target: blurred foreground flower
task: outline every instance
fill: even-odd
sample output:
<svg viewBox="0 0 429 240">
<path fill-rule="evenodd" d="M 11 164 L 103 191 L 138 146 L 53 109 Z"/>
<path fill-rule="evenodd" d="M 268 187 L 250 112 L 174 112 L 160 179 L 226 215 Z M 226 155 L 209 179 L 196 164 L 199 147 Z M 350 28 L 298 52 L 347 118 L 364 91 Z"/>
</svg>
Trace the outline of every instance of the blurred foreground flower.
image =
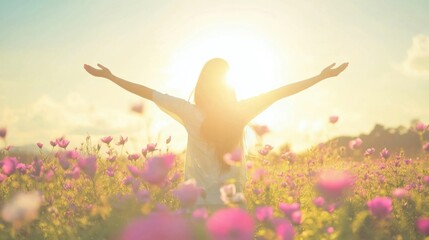
<svg viewBox="0 0 429 240">
<path fill-rule="evenodd" d="M 380 219 L 385 218 L 391 213 L 393 209 L 392 205 L 392 201 L 390 198 L 386 197 L 375 197 L 375 198 L 367 202 L 367 205 L 370 212 L 375 217 Z"/>
<path fill-rule="evenodd" d="M 0 162 L 0 166 L 2 170 L 3 174 L 7 175 L 8 176 L 14 173 L 16 169 L 17 163 L 18 165 L 18 160 L 14 157 L 6 157 L 1 161 Z"/>
<path fill-rule="evenodd" d="M 216 211 L 207 221 L 206 226 L 208 231 L 212 237 L 212 239 L 223 239 L 246 240 L 253 239 L 254 227 L 253 217 L 244 210 L 240 208 L 227 208 Z"/>
<path fill-rule="evenodd" d="M 429 236 L 429 218 L 427 217 L 421 217 L 416 221 L 416 225 L 417 229 L 422 235 Z"/>
<path fill-rule="evenodd" d="M 4 138 L 3 139 L 5 138 L 7 133 L 7 129 L 4 127 L 2 128 L 0 128 L 0 138 Z"/>
<path fill-rule="evenodd" d="M 271 220 L 273 216 L 273 208 L 270 206 L 258 206 L 260 207 L 256 207 L 255 211 L 255 215 L 258 220 L 262 222 L 263 221 Z"/>
<path fill-rule="evenodd" d="M 144 180 L 152 184 L 159 185 L 163 183 L 169 171 L 174 165 L 175 155 L 171 154 L 164 154 L 166 155 L 157 156 L 149 158 L 145 163 L 145 165 L 141 175 Z"/>
<path fill-rule="evenodd" d="M 353 150 L 358 149 L 362 144 L 362 140 L 360 138 L 356 138 L 356 139 L 350 141 L 349 144 L 349 148 Z"/>
<path fill-rule="evenodd" d="M 348 172 L 344 171 L 334 170 L 326 170 L 319 173 L 316 185 L 317 190 L 318 189 L 325 199 L 334 199 L 343 196 L 345 192 L 350 190 L 354 184 L 354 180 L 352 176 Z"/>
<path fill-rule="evenodd" d="M 7 222 L 12 223 L 14 228 L 20 228 L 21 226 L 34 220 L 38 217 L 39 210 L 42 200 L 42 195 L 37 191 L 33 191 L 31 192 L 22 192 L 17 194 L 4 205 L 2 211 L 2 219 Z"/>
<path fill-rule="evenodd" d="M 144 218 L 140 218 L 136 219 L 127 225 L 120 238 L 120 239 L 125 240 L 154 240 L 158 239 L 167 240 L 192 239 L 192 233 L 191 228 L 188 222 L 183 218 L 178 215 L 172 213 L 166 212 L 159 212 L 153 213 Z"/>
<path fill-rule="evenodd" d="M 196 202 L 202 191 L 202 189 L 197 186 L 195 179 L 190 179 L 180 184 L 179 185 L 177 189 L 173 190 L 173 194 L 178 198 L 183 208 L 184 207 L 189 207 L 193 206 Z"/>
<path fill-rule="evenodd" d="M 420 122 L 416 124 L 415 127 L 416 131 L 420 132 L 424 132 L 428 126 L 427 126 L 422 122 Z"/>
<path fill-rule="evenodd" d="M 276 232 L 278 239 L 285 240 L 293 240 L 295 235 L 295 231 L 292 225 L 288 220 L 284 219 L 275 219 L 274 218 L 273 223 L 276 229 Z"/>
<path fill-rule="evenodd" d="M 243 155 L 242 150 L 238 149 L 237 149 L 231 152 L 227 153 L 223 156 L 223 160 L 229 165 L 234 166 L 239 165 L 243 157 Z"/>
</svg>

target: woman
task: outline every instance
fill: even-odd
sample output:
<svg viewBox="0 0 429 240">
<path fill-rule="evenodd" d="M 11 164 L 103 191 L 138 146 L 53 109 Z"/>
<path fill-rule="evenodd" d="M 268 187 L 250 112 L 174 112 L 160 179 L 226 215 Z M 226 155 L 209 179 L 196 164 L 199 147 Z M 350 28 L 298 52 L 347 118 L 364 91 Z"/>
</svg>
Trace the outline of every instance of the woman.
<svg viewBox="0 0 429 240">
<path fill-rule="evenodd" d="M 235 93 L 227 84 L 226 77 L 229 67 L 226 61 L 217 57 L 206 63 L 201 72 L 195 88 L 195 105 L 184 100 L 161 93 L 145 86 L 126 81 L 112 74 L 109 69 L 99 64 L 97 69 L 85 64 L 84 69 L 93 76 L 106 78 L 123 88 L 135 94 L 154 102 L 164 111 L 184 126 L 188 133 L 187 154 L 185 164 L 185 179 L 195 179 L 198 186 L 204 190 L 203 196 L 197 200 L 197 205 L 203 205 L 210 208 L 215 208 L 223 205 L 220 195 L 220 189 L 229 179 L 234 179 L 238 191 L 242 191 L 246 180 L 245 167 L 245 160 L 241 161 L 238 166 L 228 166 L 224 160 L 224 154 L 236 150 L 244 151 L 242 142 L 243 130 L 246 124 L 276 101 L 299 92 L 327 78 L 336 76 L 347 67 L 347 62 L 334 69 L 335 63 L 327 67 L 317 76 L 298 82 L 290 84 L 246 100 L 237 101 Z"/>
</svg>

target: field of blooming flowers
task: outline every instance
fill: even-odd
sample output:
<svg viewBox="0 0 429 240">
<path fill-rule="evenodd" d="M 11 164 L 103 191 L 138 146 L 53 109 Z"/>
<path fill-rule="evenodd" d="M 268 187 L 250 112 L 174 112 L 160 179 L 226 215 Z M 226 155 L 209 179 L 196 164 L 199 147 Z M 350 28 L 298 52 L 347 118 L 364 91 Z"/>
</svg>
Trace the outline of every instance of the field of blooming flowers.
<svg viewBox="0 0 429 240">
<path fill-rule="evenodd" d="M 87 138 L 78 149 L 68 149 L 69 141 L 64 137 L 53 140 L 49 143 L 36 143 L 41 153 L 34 159 L 21 159 L 11 154 L 9 145 L 2 149 L 0 155 L 0 239 L 255 239 L 429 239 L 429 144 L 421 137 L 422 151 L 418 157 L 409 158 L 406 152 L 391 152 L 387 149 L 361 149 L 362 140 L 358 138 L 351 141 L 348 147 L 357 153 L 353 159 L 344 155 L 344 148 L 333 142 L 320 145 L 300 154 L 291 152 L 287 147 L 274 147 L 260 143 L 247 158 L 248 180 L 244 193 L 237 193 L 232 180 L 220 190 L 226 206 L 220 209 L 195 208 L 194 203 L 202 192 L 193 180 L 183 181 L 183 154 L 175 154 L 168 151 L 171 138 L 159 143 L 149 143 L 138 153 L 127 153 L 127 138 L 108 136 L 100 139 Z M 225 156 L 225 161 L 234 168 L 242 158 L 240 152 L 235 151 Z M 267 127 L 254 127 L 255 132 L 261 136 L 267 131 Z M 416 126 L 416 132 L 423 133 L 428 127 L 421 123 Z M 0 128 L 0 138 L 6 140 L 7 128 Z M 331 116 L 331 124 L 339 119 Z"/>
</svg>

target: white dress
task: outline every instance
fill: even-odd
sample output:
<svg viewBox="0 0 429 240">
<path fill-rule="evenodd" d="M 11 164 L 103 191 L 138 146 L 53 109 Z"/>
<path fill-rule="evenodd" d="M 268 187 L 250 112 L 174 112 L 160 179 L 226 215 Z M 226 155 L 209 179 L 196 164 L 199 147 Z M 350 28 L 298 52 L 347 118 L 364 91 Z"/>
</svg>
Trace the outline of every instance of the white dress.
<svg viewBox="0 0 429 240">
<path fill-rule="evenodd" d="M 222 205 L 223 203 L 220 197 L 220 189 L 228 179 L 235 179 L 237 192 L 243 191 L 246 178 L 246 170 L 245 159 L 242 160 L 239 166 L 230 167 L 229 170 L 221 170 L 221 165 L 216 157 L 214 147 L 207 143 L 201 136 L 199 131 L 204 117 L 203 113 L 194 105 L 182 99 L 154 91 L 152 97 L 152 101 L 156 104 L 165 112 L 184 126 L 187 131 L 188 135 L 187 149 L 185 163 L 184 174 L 185 180 L 191 179 L 195 179 L 197 185 L 205 191 L 205 197 L 200 197 L 197 201 L 196 205 Z M 267 97 L 260 95 L 250 99 L 238 102 L 243 110 L 241 114 L 250 120 L 271 104 L 273 101 L 266 101 Z M 243 148 L 243 144 L 239 145 Z"/>
</svg>

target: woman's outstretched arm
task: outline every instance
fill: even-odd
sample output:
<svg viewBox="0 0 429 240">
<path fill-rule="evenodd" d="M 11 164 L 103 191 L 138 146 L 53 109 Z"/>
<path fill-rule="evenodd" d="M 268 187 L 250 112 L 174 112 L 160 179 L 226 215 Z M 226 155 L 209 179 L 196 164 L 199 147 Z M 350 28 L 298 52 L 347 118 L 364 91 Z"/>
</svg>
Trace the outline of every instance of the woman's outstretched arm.
<svg viewBox="0 0 429 240">
<path fill-rule="evenodd" d="M 268 107 L 273 103 L 281 99 L 297 93 L 302 91 L 325 79 L 339 75 L 343 71 L 348 67 L 348 63 L 344 63 L 334 69 L 335 63 L 322 70 L 320 74 L 314 77 L 304 80 L 290 84 L 284 86 L 273 90 L 263 94 L 244 100 L 239 103 L 242 116 L 246 122 L 251 120 Z"/>
<path fill-rule="evenodd" d="M 126 90 L 149 100 L 153 100 L 153 94 L 154 90 L 149 88 L 145 86 L 130 82 L 113 75 L 109 69 L 100 64 L 96 65 L 101 68 L 99 69 L 95 68 L 89 65 L 85 64 L 84 69 L 90 74 L 96 77 L 100 77 L 105 78 L 113 82 Z"/>
</svg>

